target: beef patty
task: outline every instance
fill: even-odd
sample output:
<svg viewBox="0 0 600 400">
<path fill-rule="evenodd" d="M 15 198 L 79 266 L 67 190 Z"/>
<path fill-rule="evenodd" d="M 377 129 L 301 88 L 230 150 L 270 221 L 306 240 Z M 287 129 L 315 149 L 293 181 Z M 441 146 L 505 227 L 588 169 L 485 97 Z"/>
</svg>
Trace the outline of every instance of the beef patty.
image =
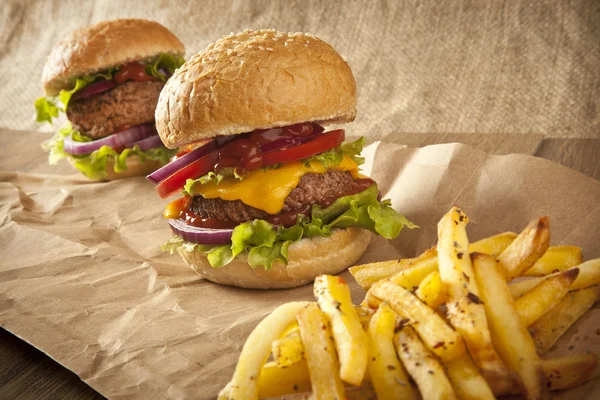
<svg viewBox="0 0 600 400">
<path fill-rule="evenodd" d="M 113 134 L 125 126 L 133 126 L 154 121 L 154 115 L 159 95 L 164 85 L 164 82 L 135 82 L 131 81 L 107 91 L 91 97 L 70 102 L 67 111 L 67 117 L 71 122 L 74 128 L 78 130 L 83 134 L 92 138 L 97 139 Z"/>
<path fill-rule="evenodd" d="M 329 170 L 323 174 L 310 173 L 303 176 L 296 188 L 292 190 L 285 200 L 282 212 L 286 212 L 299 209 L 306 205 L 312 205 L 328 198 L 337 198 L 350 193 L 356 193 L 364 190 L 364 186 L 359 185 L 348 171 Z M 217 198 L 213 199 L 207 199 L 200 196 L 195 196 L 190 207 L 190 211 L 203 218 L 214 218 L 224 221 L 232 221 L 236 223 L 242 223 L 250 220 L 263 218 L 270 215 L 264 211 L 247 205 L 240 200 L 228 201 Z"/>
</svg>

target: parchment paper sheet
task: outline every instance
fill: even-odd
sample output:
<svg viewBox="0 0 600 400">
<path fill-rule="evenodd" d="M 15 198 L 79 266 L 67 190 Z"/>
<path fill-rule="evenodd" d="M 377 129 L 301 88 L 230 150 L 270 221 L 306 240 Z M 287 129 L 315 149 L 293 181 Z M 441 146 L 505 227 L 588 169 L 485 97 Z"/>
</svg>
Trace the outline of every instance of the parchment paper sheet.
<svg viewBox="0 0 600 400">
<path fill-rule="evenodd" d="M 55 173 L 70 171 L 64 164 L 54 169 L 46 166 L 38 144 L 2 135 L 3 154 L 21 154 L 0 159 L 0 325 L 49 354 L 105 396 L 116 399 L 135 398 L 212 399 L 231 377 L 243 341 L 261 318 L 283 302 L 313 298 L 311 284 L 291 291 L 250 291 L 214 285 L 198 278 L 178 257 L 162 254 L 159 246 L 172 235 L 161 214 L 166 202 L 160 201 L 152 186 L 142 178 L 94 184 L 76 175 Z M 367 149 L 367 168 L 396 207 L 422 228 L 403 231 L 395 241 L 374 240 L 361 262 L 413 256 L 435 243 L 437 221 L 454 204 L 460 205 L 470 217 L 469 234 L 472 241 L 507 230 L 519 231 L 531 219 L 543 215 L 551 216 L 552 244 L 575 244 L 583 248 L 585 259 L 600 257 L 600 182 L 558 165 L 525 155 L 490 156 L 463 145 L 453 144 L 411 149 L 387 143 L 376 143 Z M 600 313 L 594 309 L 563 338 L 557 354 L 590 350 L 600 353 Z M 568 398 L 598 398 L 600 385 L 596 380 L 569 394 Z M 365 295 L 346 271 L 355 302 Z"/>
</svg>

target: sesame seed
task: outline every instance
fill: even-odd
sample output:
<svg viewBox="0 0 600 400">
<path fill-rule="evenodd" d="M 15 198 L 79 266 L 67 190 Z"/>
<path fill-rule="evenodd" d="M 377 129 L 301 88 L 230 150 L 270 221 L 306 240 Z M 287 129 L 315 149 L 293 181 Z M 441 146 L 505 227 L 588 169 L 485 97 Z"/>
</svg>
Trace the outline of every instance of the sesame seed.
<svg viewBox="0 0 600 400">
<path fill-rule="evenodd" d="M 271 48 L 267 47 L 266 50 L 269 51 L 273 51 L 273 48 Z"/>
<path fill-rule="evenodd" d="M 258 46 L 259 50 L 264 50 L 266 49 L 262 46 Z"/>
<path fill-rule="evenodd" d="M 233 54 L 233 50 L 229 49 L 227 51 L 227 55 L 229 55 Z"/>
<path fill-rule="evenodd" d="M 305 47 L 308 47 L 308 44 L 304 44 Z"/>
<path fill-rule="evenodd" d="M 274 41 L 278 41 L 278 38 L 277 37 L 273 37 L 272 40 Z"/>
<path fill-rule="evenodd" d="M 290 38 L 285 41 L 287 42 L 292 42 L 295 40 L 291 38 Z"/>
<path fill-rule="evenodd" d="M 284 42 L 284 46 L 287 47 L 288 46 L 288 42 L 286 42 L 288 41 Z"/>
<path fill-rule="evenodd" d="M 309 40 L 305 40 L 307 41 L 304 43 L 309 44 L 310 43 Z"/>
<path fill-rule="evenodd" d="M 253 48 L 253 45 L 247 45 L 248 48 Z"/>
</svg>

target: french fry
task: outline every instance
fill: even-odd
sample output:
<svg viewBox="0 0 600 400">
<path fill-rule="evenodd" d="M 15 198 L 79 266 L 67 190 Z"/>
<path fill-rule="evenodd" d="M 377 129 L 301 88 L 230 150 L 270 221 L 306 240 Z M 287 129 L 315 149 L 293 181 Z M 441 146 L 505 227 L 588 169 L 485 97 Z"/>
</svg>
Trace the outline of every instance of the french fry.
<svg viewBox="0 0 600 400">
<path fill-rule="evenodd" d="M 445 365 L 448 376 L 455 389 L 456 393 L 461 400 L 494 400 L 494 395 L 492 390 L 475 365 L 472 361 L 469 355 L 465 353 L 464 355 L 450 362 Z"/>
<path fill-rule="evenodd" d="M 596 285 L 600 285 L 600 258 L 587 261 L 575 267 L 579 269 L 579 274 L 571 286 L 571 291 L 584 289 Z M 561 273 L 560 272 L 543 277 L 536 277 L 519 281 L 509 284 L 509 289 L 514 299 L 518 298 L 530 290 L 544 280 L 557 275 Z"/>
<path fill-rule="evenodd" d="M 304 346 L 301 340 L 297 323 L 293 323 L 282 336 L 280 339 L 273 341 L 272 350 L 274 361 L 279 367 L 286 367 L 301 361 L 304 360 Z M 357 313 L 362 325 L 363 329 L 367 330 L 372 316 L 372 312 L 359 306 L 355 306 Z"/>
<path fill-rule="evenodd" d="M 574 246 L 554 246 L 549 248 L 538 261 L 522 275 L 526 276 L 542 276 L 547 275 L 565 270 L 581 264 L 583 261 L 581 248 Z"/>
<path fill-rule="evenodd" d="M 466 230 L 466 226 L 469 220 L 466 214 L 457 207 L 453 207 L 440 221 L 438 225 L 438 257 L 439 271 L 442 281 L 448 289 L 447 311 L 446 315 L 452 325 L 462 336 L 474 362 L 489 381 L 510 381 L 508 370 L 493 347 L 484 307 L 479 298 L 479 291 L 473 275 L 473 271 L 470 258 L 466 251 L 469 247 Z"/>
<path fill-rule="evenodd" d="M 562 300 L 577 277 L 579 273 L 579 268 L 574 268 L 562 272 L 554 276 L 543 281 L 515 301 L 515 307 L 525 326 L 529 326 L 545 314 Z"/>
<path fill-rule="evenodd" d="M 278 366 L 276 362 L 270 362 L 264 365 L 260 373 L 258 385 L 259 398 L 270 398 L 282 396 L 287 394 L 307 392 L 311 391 L 311 383 L 308 368 L 304 360 L 285 367 Z"/>
<path fill-rule="evenodd" d="M 471 255 L 473 263 L 473 270 L 488 320 L 494 346 L 503 360 L 510 370 L 516 373 L 517 380 L 525 397 L 529 399 L 545 399 L 549 397 L 546 387 L 545 377 L 542 368 L 534 343 L 525 326 L 517 313 L 512 297 L 509 292 L 502 272 L 493 257 L 479 253 L 475 253 Z"/>
<path fill-rule="evenodd" d="M 417 263 L 438 256 L 435 247 L 427 250 L 422 254 L 415 258 L 411 258 L 379 262 L 355 266 L 349 268 L 349 271 L 358 283 L 363 289 L 368 290 L 372 285 L 381 280 L 389 277 Z"/>
<path fill-rule="evenodd" d="M 367 335 L 363 328 L 356 309 L 352 302 L 349 289 L 345 281 L 340 277 L 325 275 L 320 275 L 315 279 L 314 288 L 314 294 L 321 309 L 327 316 L 332 324 L 333 334 L 340 362 L 340 375 L 342 380 L 357 386 L 361 384 L 367 367 L 368 351 L 368 340 Z"/>
<path fill-rule="evenodd" d="M 432 258 L 421 261 L 387 279 L 388 280 L 393 283 L 401 286 L 408 290 L 416 290 L 424 278 L 431 273 L 438 270 L 438 263 L 437 258 Z M 387 280 L 382 280 L 374 285 L 368 292 L 362 304 L 364 307 L 371 308 L 376 308 L 380 304 L 379 300 L 372 295 L 372 289 L 379 284 Z"/>
<path fill-rule="evenodd" d="M 578 355 L 551 359 L 544 359 L 541 361 L 543 370 L 547 380 L 547 387 L 552 391 L 564 390 L 578 386 L 591 379 L 597 364 L 597 357 L 593 354 Z M 520 391 L 516 385 L 509 389 L 504 391 L 493 393 L 497 396 L 512 394 L 516 394 Z"/>
<path fill-rule="evenodd" d="M 402 328 L 394 337 L 394 342 L 399 357 L 411 376 L 418 386 L 423 399 L 440 400 L 458 399 L 445 373 L 444 369 L 433 354 L 427 349 L 411 326 L 407 325 Z M 386 398 L 406 398 L 397 395 Z M 376 378 L 371 374 L 372 380 Z M 378 391 L 378 399 L 381 399 Z"/>
<path fill-rule="evenodd" d="M 469 249 L 470 253 L 477 252 L 492 255 L 496 257 L 504 251 L 514 240 L 517 236 L 517 234 L 513 232 L 506 232 L 486 238 L 480 240 L 469 244 Z"/>
<path fill-rule="evenodd" d="M 272 346 L 272 354 L 276 364 L 280 367 L 286 367 L 299 362 L 304 359 L 304 347 L 298 330 L 273 341 Z"/>
<path fill-rule="evenodd" d="M 272 341 L 277 339 L 295 319 L 298 312 L 310 302 L 291 302 L 282 305 L 277 308 L 262 320 L 256 327 L 248 337 L 240 355 L 232 380 L 219 394 L 219 399 L 258 399 L 258 378 L 262 368 L 270 354 Z"/>
<path fill-rule="evenodd" d="M 527 226 L 517 237 L 497 258 L 502 268 L 506 281 L 521 275 L 528 269 L 545 253 L 549 246 L 550 234 L 549 217 L 542 217 L 537 220 L 530 222 Z"/>
<path fill-rule="evenodd" d="M 562 390 L 578 386 L 585 382 L 591 378 L 597 365 L 597 357 L 593 354 L 585 354 L 552 359 L 546 359 L 542 361 L 544 371 L 549 383 L 549 388 L 554 391 L 558 390 Z"/>
<path fill-rule="evenodd" d="M 405 370 L 398 360 L 394 346 L 393 338 L 396 325 L 396 315 L 386 303 L 382 303 L 372 318 L 368 327 L 369 345 L 369 356 L 368 369 L 370 378 L 376 393 L 379 400 L 390 399 L 417 399 L 417 396 L 411 385 Z"/>
<path fill-rule="evenodd" d="M 444 361 L 448 362 L 464 354 L 465 350 L 463 341 L 459 334 L 455 331 L 433 310 L 420 301 L 415 295 L 404 288 L 387 281 L 381 281 L 371 289 L 373 295 L 383 301 L 386 301 L 394 311 L 399 316 L 414 323 L 413 327 L 430 350 Z"/>
<path fill-rule="evenodd" d="M 419 285 L 416 294 L 418 298 L 430 307 L 434 309 L 445 302 L 446 298 L 446 291 L 441 280 L 440 275 L 438 271 L 433 271 L 424 278 Z"/>
<path fill-rule="evenodd" d="M 345 393 L 344 386 L 339 373 L 340 367 L 336 353 L 331 330 L 327 317 L 319 308 L 316 304 L 311 303 L 297 313 L 297 318 L 301 336 L 305 349 L 305 355 L 310 377 L 312 392 L 315 399 L 345 399 Z"/>
<path fill-rule="evenodd" d="M 557 305 L 531 325 L 529 329 L 538 350 L 542 354 L 548 351 L 572 324 L 576 321 L 597 301 L 600 294 L 600 286 L 594 286 L 587 289 L 569 293 Z"/>
</svg>

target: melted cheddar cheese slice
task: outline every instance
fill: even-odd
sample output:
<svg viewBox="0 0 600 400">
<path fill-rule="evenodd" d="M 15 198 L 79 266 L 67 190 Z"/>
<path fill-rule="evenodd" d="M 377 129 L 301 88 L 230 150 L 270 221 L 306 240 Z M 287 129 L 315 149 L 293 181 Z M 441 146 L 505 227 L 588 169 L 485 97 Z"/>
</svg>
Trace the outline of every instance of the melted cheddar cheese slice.
<svg viewBox="0 0 600 400">
<path fill-rule="evenodd" d="M 200 195 L 206 198 L 220 198 L 227 201 L 240 200 L 245 204 L 264 211 L 270 214 L 278 214 L 282 209 L 286 198 L 289 194 L 299 183 L 303 175 L 310 173 L 324 173 L 328 170 L 319 162 L 313 161 L 308 166 L 298 161 L 283 164 L 280 168 L 268 170 L 258 170 L 250 172 L 241 181 L 234 178 L 226 178 L 218 184 L 212 182 L 202 185 L 196 183 L 191 190 L 193 196 Z M 357 164 L 350 158 L 346 156 L 340 164 L 330 169 L 349 171 L 355 179 L 360 176 Z"/>
</svg>

